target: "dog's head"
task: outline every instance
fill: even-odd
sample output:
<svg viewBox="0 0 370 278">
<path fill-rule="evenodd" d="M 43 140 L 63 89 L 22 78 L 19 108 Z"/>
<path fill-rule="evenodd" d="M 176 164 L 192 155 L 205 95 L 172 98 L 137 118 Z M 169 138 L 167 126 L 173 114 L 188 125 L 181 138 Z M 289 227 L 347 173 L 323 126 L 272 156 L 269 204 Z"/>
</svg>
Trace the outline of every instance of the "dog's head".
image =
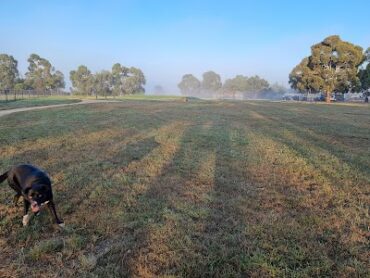
<svg viewBox="0 0 370 278">
<path fill-rule="evenodd" d="M 50 201 L 51 197 L 51 193 L 50 186 L 41 184 L 33 184 L 26 192 L 26 194 L 27 198 L 31 205 L 31 208 L 32 212 L 36 213 L 40 210 L 42 206 L 46 204 Z"/>
</svg>

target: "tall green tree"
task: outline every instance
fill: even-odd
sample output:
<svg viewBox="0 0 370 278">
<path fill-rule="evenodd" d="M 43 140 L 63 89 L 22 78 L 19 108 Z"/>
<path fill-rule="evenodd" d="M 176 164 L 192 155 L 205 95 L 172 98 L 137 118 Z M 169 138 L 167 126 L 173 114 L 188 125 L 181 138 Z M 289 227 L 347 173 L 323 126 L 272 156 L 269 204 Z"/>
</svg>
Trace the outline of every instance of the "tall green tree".
<svg viewBox="0 0 370 278">
<path fill-rule="evenodd" d="M 323 88 L 324 84 L 323 79 L 310 68 L 308 64 L 309 62 L 309 58 L 304 58 L 292 71 L 289 76 L 289 82 L 292 88 L 296 90 L 301 93 L 305 93 L 306 92 L 311 93 L 315 93 L 320 92 Z"/>
<path fill-rule="evenodd" d="M 31 54 L 28 60 L 29 64 L 28 68 L 28 72 L 26 74 L 26 79 L 25 81 L 28 86 L 34 89 L 47 89 L 64 88 L 65 83 L 64 82 L 64 77 L 62 73 L 58 71 L 56 72 L 54 68 L 51 64 L 47 59 L 43 58 L 36 54 Z"/>
<path fill-rule="evenodd" d="M 125 94 L 134 94 L 143 93 L 145 92 L 144 85 L 146 84 L 146 80 L 144 75 L 142 71 L 138 68 L 132 67 L 130 67 L 128 71 L 128 76 L 123 79 L 123 86 Z"/>
<path fill-rule="evenodd" d="M 117 63 L 112 66 L 113 88 L 113 94 L 116 95 L 134 94 L 139 93 L 145 93 L 144 85 L 146 84 L 146 80 L 144 75 L 140 68 L 132 67 L 129 68 Z"/>
<path fill-rule="evenodd" d="M 70 79 L 72 83 L 72 85 L 79 94 L 88 95 L 92 93 L 93 80 L 93 76 L 90 70 L 84 65 L 80 65 L 77 69 L 78 70 L 74 70 L 70 71 Z"/>
<path fill-rule="evenodd" d="M 358 69 L 364 59 L 363 51 L 361 47 L 345 41 L 342 41 L 339 36 L 334 35 L 328 37 L 321 42 L 312 46 L 311 49 L 311 54 L 308 58 L 307 62 L 307 66 L 312 72 L 308 71 L 310 76 L 315 76 L 315 82 L 320 83 L 320 88 L 326 95 L 326 101 L 329 102 L 333 92 L 339 92 L 341 93 L 348 92 L 359 86 L 360 82 L 358 75 Z M 297 85 L 294 80 L 291 81 L 292 87 Z M 311 79 L 307 76 L 301 80 L 309 80 Z M 293 71 L 292 78 L 295 75 Z M 310 85 L 307 87 L 315 87 Z"/>
<path fill-rule="evenodd" d="M 110 71 L 102 70 L 104 71 L 99 72 L 95 74 L 93 79 L 94 89 L 97 95 L 101 95 L 106 97 L 112 94 L 113 88 L 113 77 Z"/>
<path fill-rule="evenodd" d="M 57 70 L 54 74 L 52 74 L 51 82 L 50 84 L 50 88 L 55 89 L 65 88 L 65 85 L 64 76 L 62 72 Z"/>
<path fill-rule="evenodd" d="M 227 95 L 232 96 L 234 99 L 237 92 L 242 92 L 242 93 L 246 92 L 246 91 L 248 87 L 248 76 L 238 75 L 233 78 L 229 79 L 226 80 L 223 85 L 222 92 L 224 96 Z"/>
<path fill-rule="evenodd" d="M 218 74 L 213 71 L 208 71 L 203 74 L 203 79 L 201 83 L 202 90 L 213 92 L 215 92 L 219 90 L 222 86 L 221 78 L 219 74 Z"/>
<path fill-rule="evenodd" d="M 26 87 L 25 83 L 25 79 L 21 78 L 17 78 L 17 79 L 14 85 L 14 89 L 19 90 L 21 90 L 30 89 Z"/>
<path fill-rule="evenodd" d="M 80 93 L 97 95 L 98 94 L 106 96 L 111 95 L 117 96 L 119 95 L 141 93 L 145 92 L 144 86 L 146 82 L 143 72 L 138 68 L 132 67 L 128 68 L 117 63 L 112 66 L 112 71 L 108 71 L 104 70 L 100 72 L 93 74 L 91 72 L 86 66 L 81 66 L 75 71 L 70 71 L 70 77 L 73 87 L 77 89 Z"/>
<path fill-rule="evenodd" d="M 369 96 L 370 94 L 370 47 L 366 50 L 365 54 L 366 58 L 364 68 L 360 70 L 358 76 L 360 80 L 361 85 L 360 86 L 360 90 L 364 92 L 365 94 Z"/>
<path fill-rule="evenodd" d="M 126 67 L 121 65 L 120 63 L 115 63 L 112 68 L 113 86 L 113 94 L 116 95 L 123 95 L 126 93 L 124 85 L 125 85 L 125 80 L 129 75 L 129 68 Z"/>
<path fill-rule="evenodd" d="M 181 82 L 178 85 L 178 87 L 183 95 L 188 96 L 193 96 L 198 94 L 201 86 L 201 82 L 194 76 L 191 74 L 185 74 L 182 78 Z"/>
<path fill-rule="evenodd" d="M 228 79 L 225 81 L 223 86 L 226 91 L 237 92 L 243 92 L 247 90 L 248 86 L 248 77 L 242 75 L 238 75 L 233 78 L 229 79 Z"/>
<path fill-rule="evenodd" d="M 261 78 L 257 75 L 256 75 L 249 78 L 248 78 L 247 82 L 247 86 L 246 91 L 249 92 L 256 92 L 269 88 L 269 82 L 266 80 L 262 78 Z"/>
<path fill-rule="evenodd" d="M 226 80 L 223 87 L 224 91 L 235 94 L 235 92 L 241 92 L 246 94 L 251 93 L 257 93 L 270 87 L 268 81 L 256 75 L 249 78 L 246 76 L 241 75 L 237 75 L 237 76 L 231 79 Z"/>
<path fill-rule="evenodd" d="M 0 54 L 0 89 L 4 90 L 5 89 L 13 89 L 17 81 L 19 74 L 17 67 L 18 63 L 14 58 L 13 56 L 5 54 Z"/>
</svg>

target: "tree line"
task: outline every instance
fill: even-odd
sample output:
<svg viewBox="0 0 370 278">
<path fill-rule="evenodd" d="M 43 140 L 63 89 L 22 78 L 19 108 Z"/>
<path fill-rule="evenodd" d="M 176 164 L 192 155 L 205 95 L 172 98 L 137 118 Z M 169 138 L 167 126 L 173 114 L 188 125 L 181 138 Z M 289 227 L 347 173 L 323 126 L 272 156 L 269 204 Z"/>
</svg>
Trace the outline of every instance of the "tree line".
<svg viewBox="0 0 370 278">
<path fill-rule="evenodd" d="M 358 92 L 362 92 L 366 95 L 369 95 L 370 85 L 370 47 L 364 52 L 362 47 L 341 40 L 340 36 L 334 35 L 326 38 L 321 42 L 316 44 L 311 47 L 311 55 L 303 59 L 292 71 L 289 76 L 289 82 L 292 88 L 301 93 L 324 93 L 327 102 L 329 102 L 333 93 L 340 94 Z"/>
<path fill-rule="evenodd" d="M 279 97 L 287 90 L 283 86 L 276 84 L 270 85 L 268 81 L 262 78 L 257 75 L 250 77 L 238 75 L 233 78 L 228 79 L 222 84 L 221 76 L 213 71 L 207 71 L 202 76 L 202 80 L 198 80 L 193 74 L 187 74 L 183 75 L 181 82 L 177 85 L 183 95 L 187 96 L 219 98 L 219 97 L 240 98 L 247 98 L 251 97 L 255 98 L 257 97 L 264 98 Z"/>
<path fill-rule="evenodd" d="M 139 68 L 131 67 L 126 67 L 116 62 L 112 67 L 111 71 L 104 70 L 99 72 L 93 73 L 84 65 L 79 66 L 77 69 L 70 72 L 70 78 L 73 87 L 72 89 L 73 93 L 87 95 L 102 95 L 106 96 L 111 95 L 116 96 L 129 94 L 144 93 L 145 91 L 144 86 L 146 82 L 145 76 Z M 0 90 L 42 90 L 61 89 L 65 88 L 65 82 L 63 73 L 55 69 L 47 59 L 43 58 L 36 54 L 31 54 L 27 61 L 29 62 L 28 70 L 25 74 L 25 78 L 21 76 L 18 69 L 18 62 L 13 56 L 6 54 L 0 54 Z"/>
<path fill-rule="evenodd" d="M 24 78 L 21 76 L 18 70 L 18 62 L 13 56 L 5 54 L 0 54 L 0 90 L 23 89 L 47 89 L 45 90 L 64 88 L 65 86 L 64 77 L 63 73 L 55 69 L 47 59 L 43 58 L 36 54 L 31 54 L 28 60 L 29 66 Z"/>
<path fill-rule="evenodd" d="M 144 74 L 139 68 L 131 67 L 126 67 L 116 62 L 112 67 L 111 71 L 104 70 L 93 74 L 86 66 L 82 65 L 77 68 L 77 70 L 72 70 L 70 73 L 70 78 L 74 88 L 73 90 L 79 94 L 88 95 L 95 95 L 99 93 L 106 96 L 108 95 L 115 96 L 143 93 L 145 92 L 144 85 L 146 84 L 146 80 Z"/>
</svg>

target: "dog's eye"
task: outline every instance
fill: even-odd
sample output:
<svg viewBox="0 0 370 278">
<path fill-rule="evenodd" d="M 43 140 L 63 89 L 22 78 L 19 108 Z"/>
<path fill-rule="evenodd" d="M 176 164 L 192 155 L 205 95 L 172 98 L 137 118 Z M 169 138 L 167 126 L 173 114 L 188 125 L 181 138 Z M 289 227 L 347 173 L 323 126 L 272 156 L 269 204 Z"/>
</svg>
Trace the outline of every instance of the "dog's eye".
<svg viewBox="0 0 370 278">
<path fill-rule="evenodd" d="M 38 198 L 41 198 L 42 196 L 42 194 L 38 194 Z"/>
</svg>

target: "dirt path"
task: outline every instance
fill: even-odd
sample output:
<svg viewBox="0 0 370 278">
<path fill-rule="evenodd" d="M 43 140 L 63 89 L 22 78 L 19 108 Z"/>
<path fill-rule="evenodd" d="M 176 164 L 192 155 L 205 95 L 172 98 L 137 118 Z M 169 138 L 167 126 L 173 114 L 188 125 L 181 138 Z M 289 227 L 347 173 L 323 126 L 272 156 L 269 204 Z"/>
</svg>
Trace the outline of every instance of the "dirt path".
<svg viewBox="0 0 370 278">
<path fill-rule="evenodd" d="M 41 106 L 27 107 L 19 108 L 4 110 L 0 110 L 0 117 L 14 113 L 19 112 L 29 111 L 36 110 L 46 109 L 51 108 L 56 108 L 60 107 L 78 105 L 85 104 L 104 103 L 119 102 L 121 101 L 109 100 L 81 100 L 81 102 L 73 103 L 60 104 L 52 105 Z"/>
</svg>

